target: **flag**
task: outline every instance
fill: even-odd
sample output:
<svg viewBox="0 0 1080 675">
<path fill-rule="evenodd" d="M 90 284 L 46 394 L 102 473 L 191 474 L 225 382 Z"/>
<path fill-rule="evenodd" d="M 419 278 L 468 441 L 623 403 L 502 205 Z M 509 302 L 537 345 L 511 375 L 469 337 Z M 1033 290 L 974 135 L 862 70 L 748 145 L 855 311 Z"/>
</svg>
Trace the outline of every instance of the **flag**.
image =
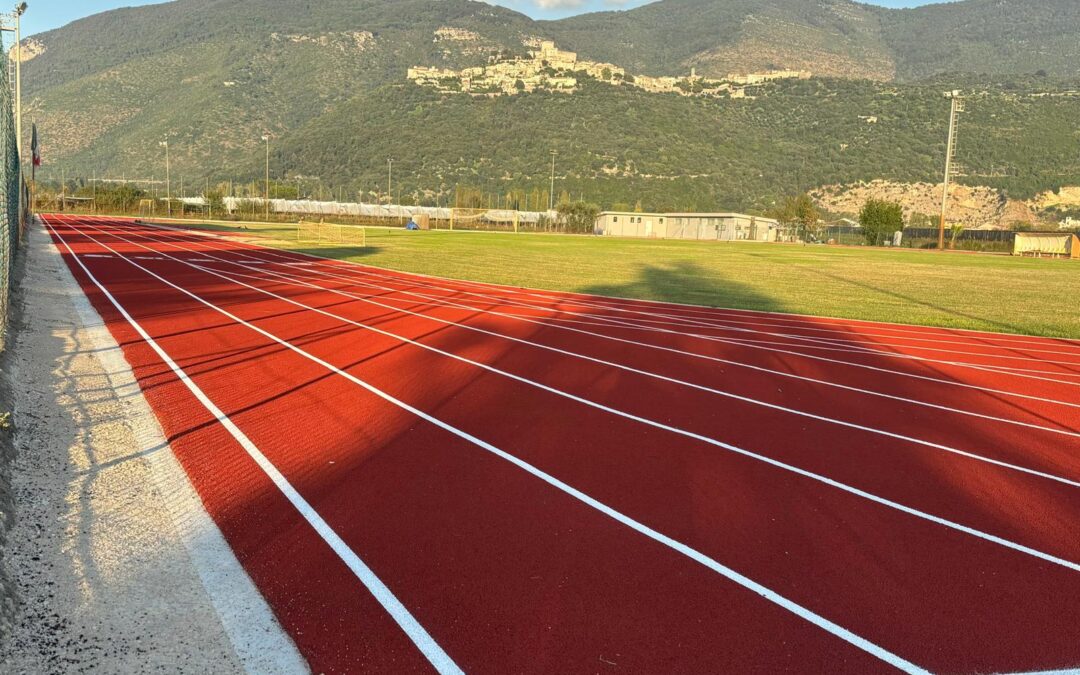
<svg viewBox="0 0 1080 675">
<path fill-rule="evenodd" d="M 32 159 L 32 181 L 36 176 L 36 168 L 42 165 L 41 156 L 37 129 L 36 124 L 32 124 L 32 131 L 31 147 Z"/>
</svg>

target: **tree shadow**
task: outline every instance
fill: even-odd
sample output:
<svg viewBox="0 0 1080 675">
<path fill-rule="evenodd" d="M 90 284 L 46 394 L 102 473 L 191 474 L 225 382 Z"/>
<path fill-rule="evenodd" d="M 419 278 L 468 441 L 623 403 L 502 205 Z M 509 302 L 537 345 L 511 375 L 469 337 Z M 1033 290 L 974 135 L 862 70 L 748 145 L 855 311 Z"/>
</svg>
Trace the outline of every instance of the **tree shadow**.
<svg viewBox="0 0 1080 675">
<path fill-rule="evenodd" d="M 341 260 L 353 260 L 377 255 L 383 251 L 384 247 L 367 245 L 363 247 L 345 246 L 310 246 L 302 248 L 290 247 L 289 250 L 293 252 L 317 257 Z"/>
<path fill-rule="evenodd" d="M 689 261 L 680 261 L 667 265 L 643 265 L 636 280 L 622 284 L 589 285 L 578 290 L 583 293 L 597 295 L 727 308 L 749 309 L 780 312 L 789 311 L 779 302 L 744 283 L 732 279 L 718 278 L 715 273 Z"/>
</svg>

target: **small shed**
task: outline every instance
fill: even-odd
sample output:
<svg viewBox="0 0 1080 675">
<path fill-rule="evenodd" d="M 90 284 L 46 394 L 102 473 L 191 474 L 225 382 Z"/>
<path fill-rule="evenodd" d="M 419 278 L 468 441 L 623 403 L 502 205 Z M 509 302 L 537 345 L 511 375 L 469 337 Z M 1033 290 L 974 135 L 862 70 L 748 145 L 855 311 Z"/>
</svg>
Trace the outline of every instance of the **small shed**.
<svg viewBox="0 0 1080 675">
<path fill-rule="evenodd" d="M 1015 234 L 1013 254 L 1021 256 L 1048 257 L 1058 257 L 1076 259 L 1080 259 L 1080 238 L 1074 233 L 1019 232 Z"/>
</svg>

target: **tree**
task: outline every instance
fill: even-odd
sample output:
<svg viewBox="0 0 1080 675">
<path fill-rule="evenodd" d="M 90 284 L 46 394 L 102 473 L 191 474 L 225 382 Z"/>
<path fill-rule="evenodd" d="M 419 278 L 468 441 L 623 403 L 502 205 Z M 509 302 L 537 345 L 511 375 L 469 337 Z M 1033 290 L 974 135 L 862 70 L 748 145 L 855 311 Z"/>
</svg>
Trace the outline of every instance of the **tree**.
<svg viewBox="0 0 1080 675">
<path fill-rule="evenodd" d="M 558 204 L 557 210 L 566 231 L 577 233 L 593 233 L 596 221 L 601 209 L 595 204 L 579 201 Z"/>
<path fill-rule="evenodd" d="M 933 217 L 924 213 L 918 212 L 913 212 L 909 218 L 908 223 L 908 227 L 921 229 L 936 228 L 937 224 Z"/>
<path fill-rule="evenodd" d="M 812 236 L 817 237 L 820 214 L 813 200 L 809 194 L 804 193 L 796 198 L 794 205 L 796 222 L 799 224 L 804 236 L 804 240 Z"/>
<path fill-rule="evenodd" d="M 816 236 L 820 219 L 820 214 L 810 194 L 805 193 L 795 197 L 786 197 L 778 207 L 768 213 L 784 224 L 797 226 L 800 240 L 807 241 Z"/>
<path fill-rule="evenodd" d="M 212 215 L 213 214 L 223 215 L 226 209 L 225 207 L 224 194 L 221 190 L 211 190 L 205 194 L 208 206 L 208 213 Z"/>
<path fill-rule="evenodd" d="M 867 200 L 859 215 L 859 221 L 863 229 L 864 236 L 869 245 L 880 246 L 886 239 L 891 238 L 894 233 L 903 229 L 903 210 L 899 203 L 871 198 Z"/>
</svg>

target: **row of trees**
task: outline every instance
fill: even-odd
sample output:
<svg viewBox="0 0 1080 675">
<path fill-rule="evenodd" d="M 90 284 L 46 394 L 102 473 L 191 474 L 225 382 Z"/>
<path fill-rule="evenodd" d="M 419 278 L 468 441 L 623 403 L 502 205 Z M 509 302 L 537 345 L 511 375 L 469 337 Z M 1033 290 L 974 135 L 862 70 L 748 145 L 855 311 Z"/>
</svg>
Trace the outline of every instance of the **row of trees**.
<svg viewBox="0 0 1080 675">
<path fill-rule="evenodd" d="M 903 209 L 899 203 L 871 198 L 866 201 L 857 218 L 867 245 L 880 246 L 891 240 L 895 233 L 904 229 L 905 225 Z M 798 237 L 804 241 L 816 241 L 820 239 L 822 227 L 822 214 L 809 194 L 804 194 L 784 198 L 776 208 L 770 210 L 767 215 L 794 229 Z M 912 215 L 910 227 L 926 227 L 930 225 L 928 216 L 916 213 Z"/>
</svg>

